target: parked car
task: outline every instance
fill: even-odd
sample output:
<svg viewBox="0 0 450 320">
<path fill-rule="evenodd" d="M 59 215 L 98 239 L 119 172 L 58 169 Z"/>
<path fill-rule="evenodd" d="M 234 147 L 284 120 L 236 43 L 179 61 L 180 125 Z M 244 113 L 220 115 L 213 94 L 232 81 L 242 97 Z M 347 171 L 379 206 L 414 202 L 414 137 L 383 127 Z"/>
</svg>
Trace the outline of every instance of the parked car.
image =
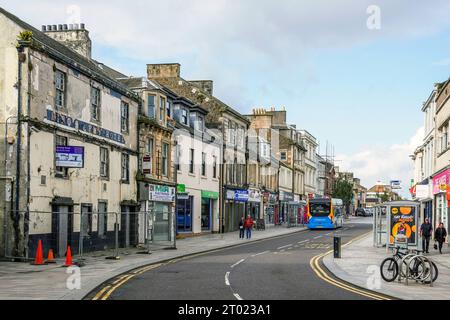
<svg viewBox="0 0 450 320">
<path fill-rule="evenodd" d="M 369 208 L 358 208 L 355 213 L 355 216 L 359 216 L 366 217 L 372 216 L 373 214 Z"/>
</svg>

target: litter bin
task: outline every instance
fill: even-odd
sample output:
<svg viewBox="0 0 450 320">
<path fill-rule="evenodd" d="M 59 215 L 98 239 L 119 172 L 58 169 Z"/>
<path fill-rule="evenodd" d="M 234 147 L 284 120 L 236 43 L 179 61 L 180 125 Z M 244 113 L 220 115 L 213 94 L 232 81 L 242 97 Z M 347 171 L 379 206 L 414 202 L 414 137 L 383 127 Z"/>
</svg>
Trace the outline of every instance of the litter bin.
<svg viewBox="0 0 450 320">
<path fill-rule="evenodd" d="M 341 237 L 334 236 L 334 258 L 340 259 L 341 257 Z"/>
</svg>

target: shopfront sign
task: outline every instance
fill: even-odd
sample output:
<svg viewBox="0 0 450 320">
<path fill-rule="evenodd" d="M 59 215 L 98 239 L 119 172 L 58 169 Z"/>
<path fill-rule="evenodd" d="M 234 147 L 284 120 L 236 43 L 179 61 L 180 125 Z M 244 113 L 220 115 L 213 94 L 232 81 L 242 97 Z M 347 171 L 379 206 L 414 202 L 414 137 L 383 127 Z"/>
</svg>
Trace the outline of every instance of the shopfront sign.
<svg viewBox="0 0 450 320">
<path fill-rule="evenodd" d="M 273 193 L 267 192 L 266 191 L 263 195 L 263 199 L 264 203 L 275 204 L 278 200 L 278 195 Z"/>
<path fill-rule="evenodd" d="M 258 190 L 250 189 L 252 190 L 248 190 L 249 197 L 248 200 L 250 202 L 260 203 L 261 201 L 261 192 Z"/>
<path fill-rule="evenodd" d="M 177 193 L 177 200 L 189 200 L 189 193 Z"/>
<path fill-rule="evenodd" d="M 46 111 L 46 120 L 49 122 L 89 134 L 110 140 L 121 144 L 125 144 L 125 140 L 123 135 L 111 131 L 100 127 L 96 125 L 86 122 L 80 120 L 58 112 L 48 109 Z"/>
<path fill-rule="evenodd" d="M 143 174 L 146 175 L 151 174 L 152 172 L 152 157 L 149 155 L 145 155 L 143 158 Z"/>
<path fill-rule="evenodd" d="M 246 190 L 235 190 L 235 196 L 234 200 L 240 202 L 248 202 L 249 200 L 249 192 Z"/>
<path fill-rule="evenodd" d="M 55 161 L 57 167 L 72 168 L 84 168 L 84 147 L 64 146 L 57 146 L 55 152 Z"/>
<path fill-rule="evenodd" d="M 448 169 L 443 172 L 433 177 L 433 195 L 435 195 L 441 193 L 446 193 L 447 188 L 450 184 L 450 169 Z"/>
<path fill-rule="evenodd" d="M 177 192 L 180 193 L 186 193 L 186 186 L 183 184 L 178 184 L 177 187 Z"/>
<path fill-rule="evenodd" d="M 289 192 L 281 191 L 280 192 L 279 200 L 282 202 L 289 202 L 294 201 L 294 194 Z"/>
<path fill-rule="evenodd" d="M 175 188 L 173 187 L 158 185 L 149 184 L 148 186 L 149 194 L 149 201 L 162 202 L 174 202 L 175 198 Z"/>
<path fill-rule="evenodd" d="M 209 191 L 204 190 L 203 192 L 202 190 L 202 198 L 206 199 L 210 199 L 215 200 L 219 199 L 219 192 Z"/>
</svg>

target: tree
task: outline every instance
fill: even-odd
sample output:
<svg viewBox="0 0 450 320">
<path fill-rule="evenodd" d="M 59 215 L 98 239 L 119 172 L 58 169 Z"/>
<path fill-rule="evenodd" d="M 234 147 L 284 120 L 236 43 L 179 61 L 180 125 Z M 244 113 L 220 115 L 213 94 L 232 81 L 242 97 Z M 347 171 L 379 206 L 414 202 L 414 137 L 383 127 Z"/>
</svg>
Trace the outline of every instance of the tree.
<svg viewBox="0 0 450 320">
<path fill-rule="evenodd" d="M 349 207 L 352 202 L 353 198 L 353 184 L 344 179 L 340 179 L 335 182 L 335 184 L 334 189 L 332 195 L 333 198 L 341 199 L 343 202 L 346 208 L 347 215 L 349 211 Z"/>
<path fill-rule="evenodd" d="M 380 196 L 380 200 L 381 198 L 382 203 L 388 202 L 390 201 L 390 197 L 388 193 L 385 190 L 384 193 Z"/>
</svg>

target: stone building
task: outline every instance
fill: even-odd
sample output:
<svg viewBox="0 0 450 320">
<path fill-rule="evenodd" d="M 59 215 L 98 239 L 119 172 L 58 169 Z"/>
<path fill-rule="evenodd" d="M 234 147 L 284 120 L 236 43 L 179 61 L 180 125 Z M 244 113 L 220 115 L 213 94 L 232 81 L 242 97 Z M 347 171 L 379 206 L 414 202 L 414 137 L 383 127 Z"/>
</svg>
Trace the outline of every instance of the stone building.
<svg viewBox="0 0 450 320">
<path fill-rule="evenodd" d="M 136 125 L 140 100 L 137 95 L 109 76 L 91 59 L 89 50 L 78 53 L 69 48 L 73 34 L 85 35 L 72 40 L 86 42 L 86 48 L 90 47 L 87 31 L 79 27 L 71 30 L 68 26 L 53 26 L 49 32 L 47 26 L 40 31 L 0 8 L 0 102 L 1 106 L 0 121 L 9 124 L 2 127 L 2 138 L 1 148 L 4 159 L 1 176 L 11 178 L 2 182 L 1 190 L 8 184 L 8 193 L 1 199 L 2 235 L 3 243 L 0 252 L 8 256 L 29 257 L 34 255 L 38 240 L 42 240 L 45 254 L 52 248 L 57 256 L 63 256 L 69 244 L 73 252 L 95 250 L 102 250 L 114 244 L 115 228 L 120 228 L 120 238 L 130 237 L 126 233 L 130 230 L 120 217 L 116 225 L 116 213 L 123 216 L 137 208 L 137 192 L 135 178 L 137 171 L 138 153 Z"/>
<path fill-rule="evenodd" d="M 310 198 L 315 196 L 316 192 L 317 171 L 316 154 L 318 145 L 317 140 L 313 135 L 306 130 L 302 130 L 299 132 L 301 137 L 301 141 L 306 150 L 304 163 L 305 171 L 305 194 Z"/>
<path fill-rule="evenodd" d="M 220 171 L 220 196 L 219 201 L 220 205 L 220 232 L 237 231 L 240 218 L 248 213 L 247 206 L 249 199 L 249 186 L 247 180 L 247 169 L 248 156 L 246 152 L 247 148 L 247 133 L 249 122 L 245 117 L 213 95 L 213 81 L 187 81 L 180 76 L 181 66 L 176 64 L 151 64 L 147 65 L 148 78 L 156 81 L 174 92 L 178 95 L 186 98 L 208 111 L 205 121 L 207 128 L 214 131 L 216 136 L 221 137 L 223 144 Z"/>
</svg>

